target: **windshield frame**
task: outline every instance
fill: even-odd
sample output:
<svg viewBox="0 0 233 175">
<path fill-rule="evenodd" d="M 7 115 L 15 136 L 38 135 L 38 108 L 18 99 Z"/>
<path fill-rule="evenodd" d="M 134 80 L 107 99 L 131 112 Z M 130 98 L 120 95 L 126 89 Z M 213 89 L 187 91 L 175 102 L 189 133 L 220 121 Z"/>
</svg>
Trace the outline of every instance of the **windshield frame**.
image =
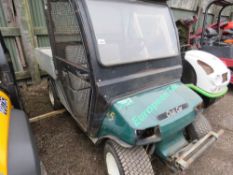
<svg viewBox="0 0 233 175">
<path fill-rule="evenodd" d="M 126 62 L 120 62 L 112 64 L 105 64 L 101 58 L 97 39 L 92 21 L 93 20 L 90 13 L 90 10 L 87 4 L 88 3 L 87 1 L 89 0 L 84 0 L 85 7 L 86 9 L 86 13 L 89 23 L 89 25 L 92 37 L 92 41 L 95 48 L 96 57 L 98 62 L 101 66 L 108 67 L 113 67 L 123 65 L 138 63 L 143 62 L 148 62 L 159 59 L 167 58 L 176 57 L 180 55 L 180 49 L 178 33 L 174 20 L 174 17 L 171 11 L 171 10 L 167 4 L 166 1 L 143 1 L 137 0 L 139 1 L 123 0 L 117 0 L 119 1 L 133 3 L 141 4 L 144 3 L 150 4 L 153 6 L 162 6 L 167 8 L 169 15 L 171 19 L 171 22 L 173 29 L 175 33 L 176 43 L 175 41 L 177 48 L 177 52 L 176 54 L 162 57 L 151 58 L 147 59 L 143 59 Z M 116 2 L 116 0 L 107 0 L 110 1 Z M 98 1 L 107 1 L 105 0 L 95 0 Z"/>
</svg>

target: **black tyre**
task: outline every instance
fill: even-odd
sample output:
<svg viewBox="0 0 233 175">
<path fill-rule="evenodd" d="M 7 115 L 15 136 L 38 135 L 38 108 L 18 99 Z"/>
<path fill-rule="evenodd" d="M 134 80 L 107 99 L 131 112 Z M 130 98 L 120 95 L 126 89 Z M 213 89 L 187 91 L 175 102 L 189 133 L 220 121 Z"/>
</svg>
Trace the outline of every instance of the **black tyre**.
<svg viewBox="0 0 233 175">
<path fill-rule="evenodd" d="M 204 107 L 207 108 L 216 102 L 216 99 L 209 98 L 205 96 L 201 95 L 202 99 L 203 99 Z"/>
<path fill-rule="evenodd" d="M 48 89 L 49 97 L 51 104 L 53 108 L 53 109 L 58 110 L 56 109 L 61 109 L 62 107 L 62 105 L 60 101 L 55 88 L 55 84 L 54 80 L 49 79 L 48 82 Z"/>
<path fill-rule="evenodd" d="M 146 152 L 143 147 L 125 148 L 124 148 L 117 144 L 112 141 L 107 141 L 105 145 L 104 154 L 104 158 L 106 166 L 106 171 L 108 175 L 154 175 L 153 169 L 149 158 Z"/>
<path fill-rule="evenodd" d="M 212 130 L 212 128 L 209 122 L 205 117 L 204 115 L 200 114 L 199 114 L 192 124 L 190 124 L 187 128 L 187 132 L 189 137 L 194 140 L 195 139 L 199 139 L 203 137 L 207 134 Z"/>
</svg>

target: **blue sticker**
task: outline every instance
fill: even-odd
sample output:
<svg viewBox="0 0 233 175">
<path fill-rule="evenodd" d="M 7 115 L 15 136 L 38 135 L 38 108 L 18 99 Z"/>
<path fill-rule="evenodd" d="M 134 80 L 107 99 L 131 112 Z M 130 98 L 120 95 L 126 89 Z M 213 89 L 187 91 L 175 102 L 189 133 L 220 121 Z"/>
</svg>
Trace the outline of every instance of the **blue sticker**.
<svg viewBox="0 0 233 175">
<path fill-rule="evenodd" d="M 7 113 L 7 100 L 5 98 L 1 97 L 0 98 L 0 112 L 6 115 Z"/>
</svg>

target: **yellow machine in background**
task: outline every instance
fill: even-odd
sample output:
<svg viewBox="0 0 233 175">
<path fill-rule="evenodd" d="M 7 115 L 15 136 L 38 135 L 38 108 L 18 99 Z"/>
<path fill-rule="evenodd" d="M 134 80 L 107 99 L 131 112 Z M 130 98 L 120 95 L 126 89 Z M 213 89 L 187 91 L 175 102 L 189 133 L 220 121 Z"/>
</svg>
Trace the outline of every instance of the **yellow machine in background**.
<svg viewBox="0 0 233 175">
<path fill-rule="evenodd" d="M 8 154 L 8 140 L 10 117 L 12 106 L 10 99 L 8 95 L 2 91 L 0 91 L 0 174 L 8 174 L 7 171 L 7 166 L 8 158 L 7 160 Z"/>
<path fill-rule="evenodd" d="M 2 36 L 0 31 L 0 175 L 40 175 L 40 162 L 38 158 L 30 127 L 28 120 L 28 118 L 22 109 L 22 105 L 20 102 L 17 85 L 15 79 L 13 67 L 10 60 L 9 53 L 6 47 Z"/>
</svg>

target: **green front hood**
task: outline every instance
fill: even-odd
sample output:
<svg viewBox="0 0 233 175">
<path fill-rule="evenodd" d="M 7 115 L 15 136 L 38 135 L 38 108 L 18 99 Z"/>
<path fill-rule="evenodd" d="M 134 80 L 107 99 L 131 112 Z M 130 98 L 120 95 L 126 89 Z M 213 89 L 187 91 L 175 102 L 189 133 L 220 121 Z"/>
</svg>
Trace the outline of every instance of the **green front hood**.
<svg viewBox="0 0 233 175">
<path fill-rule="evenodd" d="M 158 126 L 160 129 L 161 137 L 164 138 L 169 136 L 175 132 L 178 132 L 193 121 L 196 115 L 194 108 L 202 102 L 201 98 L 197 95 L 191 90 L 181 83 L 175 83 L 169 85 L 135 94 L 129 97 L 114 102 L 110 109 L 108 111 L 105 118 L 101 129 L 99 133 L 99 137 L 107 135 L 112 135 L 130 144 L 135 144 L 137 139 L 135 134 L 135 130 L 142 130 Z M 175 110 L 179 112 L 171 113 L 173 109 L 177 109 L 179 106 L 183 110 Z M 170 112 L 169 118 L 165 113 Z"/>
</svg>

